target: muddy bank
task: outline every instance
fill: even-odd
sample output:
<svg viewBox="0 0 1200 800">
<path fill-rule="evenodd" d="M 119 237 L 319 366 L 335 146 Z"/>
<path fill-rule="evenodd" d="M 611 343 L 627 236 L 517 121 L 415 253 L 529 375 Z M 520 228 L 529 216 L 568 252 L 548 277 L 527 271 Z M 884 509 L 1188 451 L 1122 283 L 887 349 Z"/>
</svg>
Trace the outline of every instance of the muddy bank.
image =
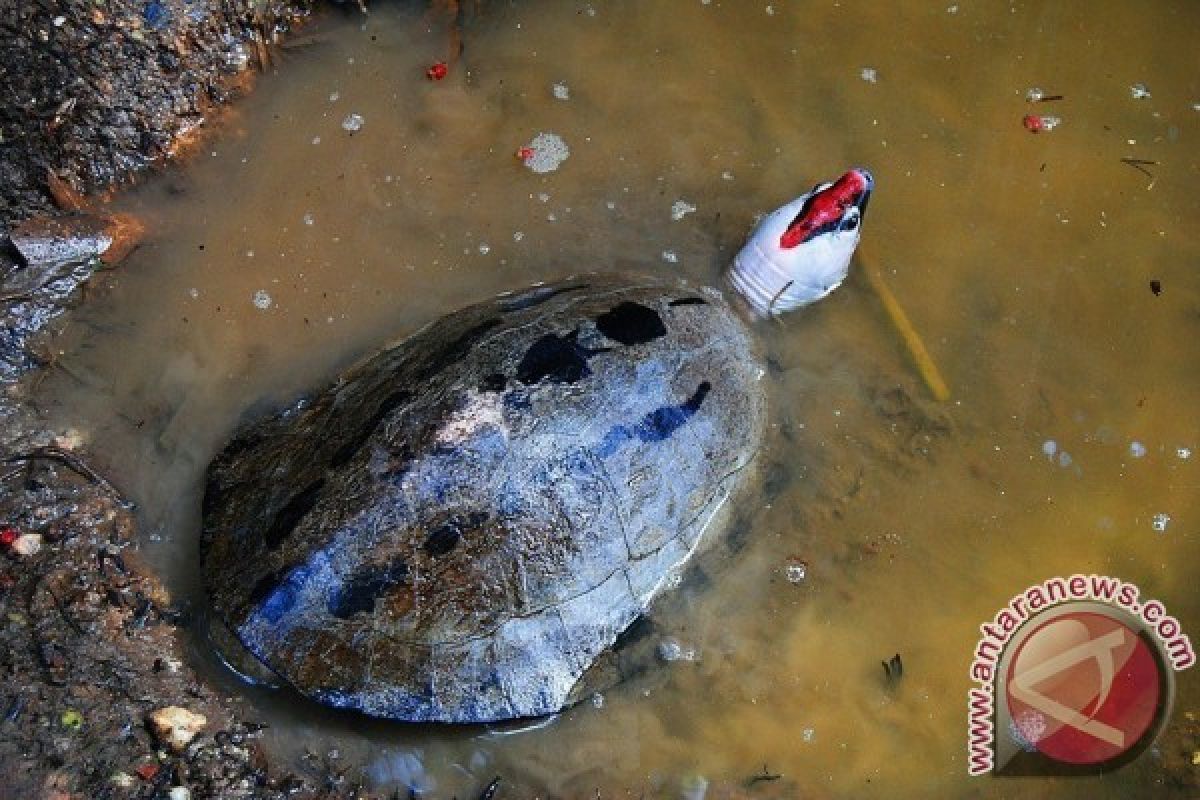
<svg viewBox="0 0 1200 800">
<path fill-rule="evenodd" d="M 272 3 L 172 0 L 48 3 L 0 2 L 0 38 L 6 55 L 0 69 L 0 617 L 0 661 L 6 678 L 0 700 L 0 798 L 199 797 L 362 797 L 332 766 L 315 758 L 310 775 L 272 774 L 256 741 L 259 728 L 238 718 L 237 705 L 203 685 L 185 661 L 182 628 L 191 622 L 154 577 L 137 565 L 132 508 L 75 451 L 73 437 L 44 429 L 26 403 L 27 393 L 52 355 L 46 328 L 80 298 L 94 270 L 116 263 L 138 236 L 114 232 L 112 215 L 87 210 L 96 197 L 170 157 L 216 108 L 249 85 L 246 76 L 265 55 L 264 42 L 307 11 L 308 2 Z"/>
<path fill-rule="evenodd" d="M 247 72 L 267 58 L 265 43 L 309 10 L 310 0 L 115 0 L 101 5 L 81 0 L 54 3 L 1 0 L 0 5 L 0 38 L 5 54 L 0 81 L 0 224 L 55 208 L 55 192 L 72 191 L 90 195 L 110 189 L 146 167 L 166 160 L 178 149 L 182 137 L 202 125 L 212 110 L 244 89 Z"/>
</svg>

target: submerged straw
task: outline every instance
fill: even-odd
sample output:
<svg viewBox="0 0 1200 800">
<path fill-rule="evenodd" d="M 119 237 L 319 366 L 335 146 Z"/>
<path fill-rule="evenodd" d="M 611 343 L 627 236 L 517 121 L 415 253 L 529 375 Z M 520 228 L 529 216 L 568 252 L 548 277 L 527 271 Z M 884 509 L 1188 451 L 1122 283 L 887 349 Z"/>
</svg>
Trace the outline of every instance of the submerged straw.
<svg viewBox="0 0 1200 800">
<path fill-rule="evenodd" d="M 892 292 L 884 282 L 882 276 L 871 261 L 859 249 L 859 258 L 868 283 L 880 300 L 891 322 L 902 338 L 922 378 L 937 402 L 945 402 L 949 398 L 950 392 L 937 367 L 928 352 L 923 341 L 909 320 L 907 315 Z"/>
</svg>

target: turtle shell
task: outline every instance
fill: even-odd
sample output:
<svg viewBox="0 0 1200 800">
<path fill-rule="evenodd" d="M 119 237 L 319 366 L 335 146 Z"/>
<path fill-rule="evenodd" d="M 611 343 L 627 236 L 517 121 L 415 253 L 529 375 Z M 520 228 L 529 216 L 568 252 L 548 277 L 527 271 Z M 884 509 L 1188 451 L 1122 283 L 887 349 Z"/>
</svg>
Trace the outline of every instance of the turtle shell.
<svg viewBox="0 0 1200 800">
<path fill-rule="evenodd" d="M 765 412 L 761 367 L 748 332 L 717 292 L 646 280 L 589 276 L 503 296 L 453 313 L 347 371 L 321 393 L 241 429 L 209 467 L 203 510 L 202 571 L 213 605 L 249 650 L 303 693 L 323 703 L 396 719 L 477 722 L 547 714 L 562 708 L 587 667 L 644 611 L 667 577 L 687 559 L 761 445 Z"/>
</svg>

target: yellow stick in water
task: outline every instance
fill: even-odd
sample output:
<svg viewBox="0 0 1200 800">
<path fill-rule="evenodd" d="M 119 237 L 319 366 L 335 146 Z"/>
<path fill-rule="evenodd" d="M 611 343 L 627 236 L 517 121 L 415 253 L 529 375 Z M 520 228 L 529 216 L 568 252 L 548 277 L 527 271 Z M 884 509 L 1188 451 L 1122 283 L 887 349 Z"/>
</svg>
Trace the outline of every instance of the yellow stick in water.
<svg viewBox="0 0 1200 800">
<path fill-rule="evenodd" d="M 867 262 L 860 249 L 859 254 L 862 270 L 868 283 L 881 302 L 891 322 L 902 338 L 925 383 L 937 401 L 944 402 L 949 398 L 950 392 L 936 365 L 930 356 L 921 338 L 909 320 L 907 315 L 872 263 Z"/>
</svg>

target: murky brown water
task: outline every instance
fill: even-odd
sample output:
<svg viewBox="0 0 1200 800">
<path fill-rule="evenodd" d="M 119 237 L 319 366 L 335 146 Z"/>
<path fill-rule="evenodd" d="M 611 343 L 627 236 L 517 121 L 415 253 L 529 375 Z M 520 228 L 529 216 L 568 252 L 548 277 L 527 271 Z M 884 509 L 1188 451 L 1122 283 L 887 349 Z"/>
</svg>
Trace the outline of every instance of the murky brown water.
<svg viewBox="0 0 1200 800">
<path fill-rule="evenodd" d="M 40 400 L 56 422 L 80 429 L 92 454 L 141 505 L 149 555 L 183 597 L 193 597 L 200 473 L 248 405 L 284 401 L 372 348 L 470 300 L 581 270 L 631 269 L 712 283 L 757 214 L 856 163 L 872 168 L 879 184 L 865 228 L 863 254 L 880 266 L 951 384 L 952 402 L 937 409 L 861 275 L 821 305 L 761 330 L 772 358 L 774 435 L 763 465 L 771 492 L 745 501 L 742 550 L 709 556 L 706 585 L 686 585 L 654 613 L 662 632 L 696 648 L 699 660 L 662 666 L 535 731 L 518 734 L 410 728 L 329 714 L 292 699 L 253 695 L 273 724 L 269 745 L 285 758 L 334 749 L 376 778 L 402 777 L 414 762 L 439 796 L 470 795 L 497 773 L 530 794 L 674 797 L 708 780 L 709 796 L 904 797 L 1116 797 L 1168 795 L 1157 754 L 1105 778 L 1059 781 L 968 779 L 965 773 L 965 696 L 977 627 L 1023 587 L 1054 575 L 1098 571 L 1136 582 L 1200 636 L 1200 599 L 1193 586 L 1200 545 L 1200 415 L 1197 138 L 1200 133 L 1200 5 L 1176 4 L 824 3 L 654 2 L 492 4 L 468 26 L 465 57 L 440 84 L 424 80 L 424 67 L 445 56 L 445 28 L 382 2 L 367 16 L 334 14 L 310 28 L 315 44 L 283 51 L 280 75 L 269 76 L 197 162 L 149 183 L 126 200 L 155 233 L 72 321 Z M 557 173 L 533 175 L 512 154 L 540 130 L 562 134 L 572 153 Z M 886 690 L 878 662 L 899 650 L 907 669 L 899 691 Z M 1180 674 L 1177 716 L 1200 705 L 1196 672 Z M 1061 115 L 1061 127 L 1033 136 L 1020 124 L 1025 113 Z M 1022 96 L 1034 85 L 1066 99 L 1032 106 Z M 788 583 L 783 570 L 797 558 L 809 564 L 803 583 Z M 744 789 L 764 764 L 785 778 Z M 1153 161 L 1151 178 L 1119 160 L 1125 156 Z M 673 222 L 670 207 L 682 198 L 698 210 Z M 365 122 L 352 136 L 341 125 L 354 112 Z M 1145 83 L 1152 96 L 1132 98 L 1132 84 Z"/>
</svg>

